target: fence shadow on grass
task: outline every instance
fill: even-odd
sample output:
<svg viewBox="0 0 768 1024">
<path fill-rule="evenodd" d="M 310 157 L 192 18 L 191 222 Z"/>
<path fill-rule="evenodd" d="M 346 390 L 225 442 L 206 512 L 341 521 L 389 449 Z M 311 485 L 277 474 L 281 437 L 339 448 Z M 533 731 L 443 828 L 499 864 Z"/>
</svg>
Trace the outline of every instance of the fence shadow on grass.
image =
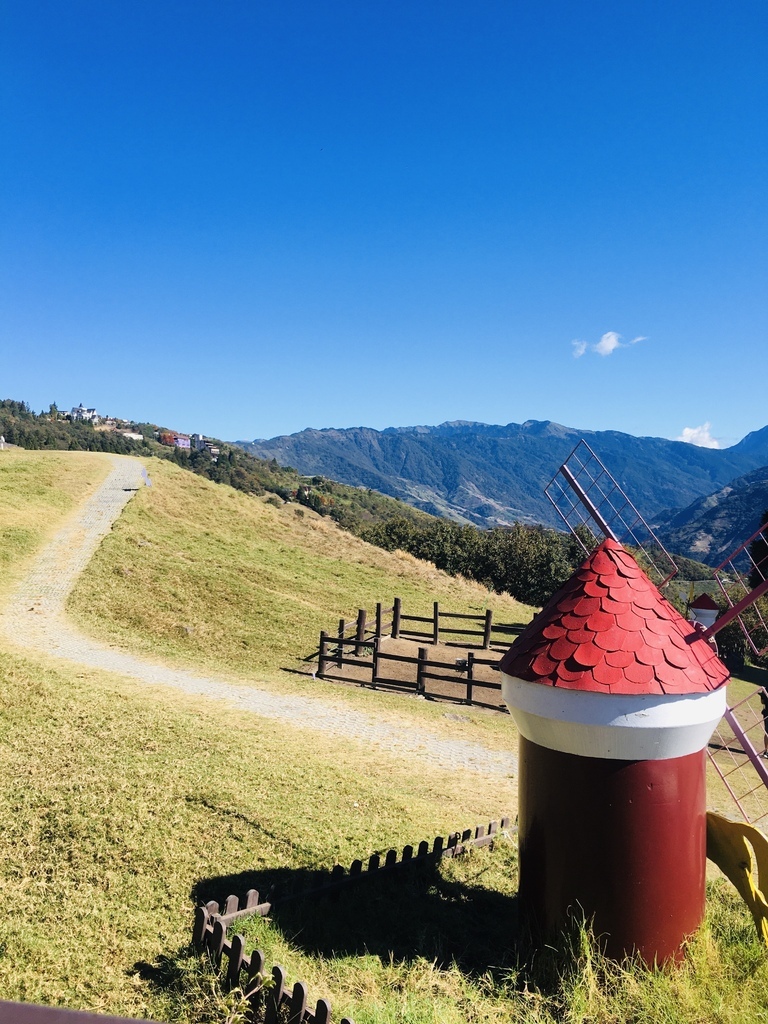
<svg viewBox="0 0 768 1024">
<path fill-rule="evenodd" d="M 258 887 L 262 899 L 273 903 L 270 920 L 289 942 L 309 955 L 331 958 L 353 955 L 376 955 L 384 964 L 390 961 L 409 962 L 421 957 L 443 969 L 455 962 L 464 973 L 477 977 L 509 971 L 518 961 L 526 943 L 518 922 L 517 898 L 468 882 L 443 877 L 437 861 L 414 864 L 398 874 L 361 880 L 331 894 L 289 895 L 313 889 L 318 875 L 311 871 L 280 869 L 203 879 L 194 886 L 191 895 L 196 905 L 211 900 L 222 902 L 227 895 Z"/>
</svg>

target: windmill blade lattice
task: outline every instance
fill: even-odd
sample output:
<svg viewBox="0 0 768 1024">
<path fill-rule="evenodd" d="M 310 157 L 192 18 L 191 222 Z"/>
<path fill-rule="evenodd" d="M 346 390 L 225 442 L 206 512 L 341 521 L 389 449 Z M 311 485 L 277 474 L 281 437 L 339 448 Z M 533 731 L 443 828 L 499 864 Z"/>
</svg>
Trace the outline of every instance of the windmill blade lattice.
<svg viewBox="0 0 768 1024">
<path fill-rule="evenodd" d="M 675 563 L 638 511 L 586 441 L 581 440 L 544 491 L 587 555 L 607 536 L 629 548 L 646 573 L 660 589 L 678 572 Z M 716 804 L 733 804 L 744 821 L 765 827 L 768 822 L 768 761 L 763 756 L 764 749 L 768 749 L 768 693 L 758 686 L 749 695 L 727 709 L 710 742 L 708 755 L 721 787 Z M 737 617 L 755 654 L 768 652 L 768 630 L 765 612 L 760 606 L 760 599 L 765 593 L 768 608 L 768 526 L 767 522 L 731 555 L 714 573 L 730 608 L 700 635 L 707 641 Z"/>
<path fill-rule="evenodd" d="M 710 741 L 707 752 L 710 761 L 720 779 L 723 789 L 718 793 L 716 786 L 713 796 L 716 810 L 724 809 L 732 800 L 742 818 L 749 823 L 763 827 L 768 821 L 768 762 L 762 756 L 766 743 L 766 723 L 764 717 L 768 701 L 765 689 L 759 686 L 737 703 L 728 707 Z"/>
<path fill-rule="evenodd" d="M 766 603 L 759 599 L 768 592 L 768 524 L 764 524 L 746 541 L 731 554 L 715 571 L 715 577 L 722 592 L 730 607 L 704 635 L 708 636 L 716 634 L 735 618 L 738 619 L 747 641 L 755 655 L 760 656 L 768 651 L 768 626 L 766 622 Z"/>
<path fill-rule="evenodd" d="M 641 515 L 619 485 L 583 438 L 573 450 L 545 489 L 547 497 L 587 554 L 606 538 L 610 538 L 634 550 L 634 554 L 646 573 L 660 589 L 677 573 L 677 566 Z"/>
</svg>

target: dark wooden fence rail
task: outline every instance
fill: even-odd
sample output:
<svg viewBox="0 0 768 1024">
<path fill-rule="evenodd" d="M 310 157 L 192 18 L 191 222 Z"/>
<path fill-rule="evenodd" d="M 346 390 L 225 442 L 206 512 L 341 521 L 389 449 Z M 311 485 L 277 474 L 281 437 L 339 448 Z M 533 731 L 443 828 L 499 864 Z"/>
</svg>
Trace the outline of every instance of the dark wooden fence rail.
<svg viewBox="0 0 768 1024">
<path fill-rule="evenodd" d="M 347 872 L 341 864 L 319 875 L 317 886 L 262 901 L 257 890 L 250 889 L 242 899 L 232 894 L 221 905 L 214 900 L 195 909 L 192 942 L 197 951 L 207 951 L 218 968 L 227 956 L 224 984 L 228 988 L 242 987 L 255 1017 L 263 1008 L 265 1024 L 276 1024 L 286 1010 L 289 1024 L 331 1024 L 331 1006 L 328 1000 L 319 998 L 313 1010 L 309 1008 L 307 986 L 299 981 L 288 991 L 285 969 L 279 965 L 272 966 L 269 983 L 265 984 L 265 956 L 260 950 L 255 950 L 248 956 L 245 951 L 245 939 L 237 933 L 229 941 L 226 930 L 237 920 L 253 915 L 266 916 L 272 911 L 276 898 L 282 903 L 290 899 L 318 898 L 362 881 L 397 875 L 404 869 L 450 857 L 462 855 L 470 849 L 493 845 L 500 832 L 509 830 L 510 818 L 504 817 L 499 821 L 493 820 L 488 825 L 436 837 L 431 844 L 422 840 L 415 853 L 412 845 L 404 847 L 400 858 L 395 850 L 388 851 L 383 860 L 379 854 L 370 855 L 365 869 L 361 860 L 354 860 Z M 339 1024 L 355 1024 L 348 1018 L 342 1018 Z"/>
<path fill-rule="evenodd" d="M 478 645 L 486 649 L 494 644 L 506 644 L 511 636 L 518 634 L 523 626 L 519 624 L 493 622 L 492 608 L 478 614 L 449 612 L 440 610 L 439 602 L 434 602 L 432 615 L 411 615 L 403 612 L 401 598 L 395 597 L 391 608 L 384 608 L 381 602 L 377 603 L 374 616 L 370 617 L 365 609 L 360 609 L 354 619 L 348 620 L 340 619 L 337 630 L 331 643 L 353 639 L 363 646 L 368 639 L 390 635 L 395 639 L 407 637 L 426 639 L 434 645 L 447 637 L 468 637 L 478 639 Z M 418 623 L 424 628 L 411 627 L 406 623 Z M 459 620 L 463 625 L 453 625 L 450 620 Z M 478 625 L 467 628 L 472 621 Z"/>
<path fill-rule="evenodd" d="M 469 651 L 468 657 L 451 662 L 430 661 L 424 648 L 419 648 L 418 656 L 396 655 L 382 651 L 378 640 L 389 634 L 393 639 L 425 640 L 433 645 L 460 637 L 476 638 L 480 647 L 486 651 L 494 644 L 508 644 L 521 630 L 521 624 L 494 623 L 492 610 L 488 609 L 482 614 L 457 613 L 441 611 L 438 602 L 434 602 L 432 616 L 409 615 L 403 612 L 401 599 L 396 597 L 391 608 L 384 609 L 379 602 L 372 623 L 365 609 L 360 609 L 355 620 L 340 620 L 337 634 L 333 636 L 322 630 L 320 636 L 317 676 L 324 678 L 330 666 L 340 669 L 346 666 L 360 667 L 371 664 L 371 685 L 382 685 L 473 703 L 474 690 L 478 687 L 491 690 L 500 690 L 500 684 L 476 680 L 473 673 L 476 666 L 498 667 L 501 658 L 482 658 Z M 383 675 L 381 665 L 385 661 L 413 664 L 416 668 L 416 680 L 412 683 Z M 424 684 L 429 679 L 466 687 L 466 696 L 455 697 L 430 692 Z M 471 621 L 479 624 L 474 628 L 465 628 Z M 463 624 L 455 627 L 450 620 L 457 620 Z M 458 680 L 457 672 L 466 678 Z"/>
<path fill-rule="evenodd" d="M 516 635 L 521 631 L 521 625 L 509 623 L 494 623 L 492 608 L 477 614 L 448 612 L 440 610 L 439 602 L 434 602 L 432 616 L 407 615 L 403 612 L 401 598 L 394 598 L 391 636 L 396 639 L 403 637 L 429 640 L 433 644 L 439 643 L 441 638 L 472 637 L 479 641 L 478 645 L 486 649 L 494 644 L 505 644 L 509 642 L 509 637 Z M 411 627 L 403 623 L 417 623 L 426 628 Z M 462 620 L 464 625 L 452 625 L 451 620 Z M 474 628 L 467 628 L 470 622 L 478 623 Z"/>
<path fill-rule="evenodd" d="M 137 1019 L 103 1015 L 99 1013 L 72 1010 L 54 1006 L 46 1006 L 6 1001 L 0 1001 L 0 1024 L 137 1024 Z M 144 1019 L 142 1024 L 152 1024 L 152 1022 Z"/>
<path fill-rule="evenodd" d="M 343 652 L 345 646 L 355 647 L 356 640 L 344 640 L 334 651 L 329 650 L 329 639 L 323 631 L 320 640 L 320 649 L 317 675 L 322 678 L 326 676 L 330 665 L 339 668 L 346 666 L 363 667 L 370 666 L 371 672 L 370 682 L 372 686 L 384 686 L 414 692 L 425 696 L 456 700 L 470 704 L 475 702 L 475 689 L 501 691 L 501 683 L 475 679 L 475 667 L 480 666 L 498 667 L 501 658 L 482 658 L 469 651 L 466 658 L 447 662 L 430 659 L 426 648 L 420 647 L 416 656 L 395 654 L 381 650 L 380 640 L 376 637 L 367 645 L 370 655 L 356 652 L 353 656 L 346 656 Z M 382 666 L 388 662 L 412 665 L 416 668 L 415 680 L 409 681 L 388 676 Z M 457 686 L 456 696 L 430 690 L 426 684 L 427 680 L 440 681 Z"/>
</svg>

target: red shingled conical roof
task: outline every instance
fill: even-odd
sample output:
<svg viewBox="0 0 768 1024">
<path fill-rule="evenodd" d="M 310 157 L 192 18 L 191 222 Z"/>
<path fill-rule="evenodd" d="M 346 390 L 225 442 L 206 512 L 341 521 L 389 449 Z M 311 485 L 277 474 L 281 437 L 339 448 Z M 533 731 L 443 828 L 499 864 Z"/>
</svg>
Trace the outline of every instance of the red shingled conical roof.
<svg viewBox="0 0 768 1024">
<path fill-rule="evenodd" d="M 728 671 L 694 625 L 684 619 L 649 580 L 632 556 L 619 544 L 608 538 L 596 549 L 520 635 L 502 660 L 500 670 L 508 676 L 564 688 L 612 694 L 678 694 L 706 692 L 717 688 L 729 679 Z"/>
</svg>

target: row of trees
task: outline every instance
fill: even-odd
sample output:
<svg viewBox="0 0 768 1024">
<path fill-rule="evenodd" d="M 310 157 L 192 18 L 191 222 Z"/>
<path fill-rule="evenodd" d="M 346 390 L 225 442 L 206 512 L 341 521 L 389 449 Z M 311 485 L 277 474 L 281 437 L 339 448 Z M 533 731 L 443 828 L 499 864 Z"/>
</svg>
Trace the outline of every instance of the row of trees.
<svg viewBox="0 0 768 1024">
<path fill-rule="evenodd" d="M 141 449 L 142 442 L 135 442 L 114 431 L 97 431 L 90 422 L 74 421 L 61 417 L 54 404 L 48 413 L 35 414 L 26 403 L 8 399 L 0 400 L 0 433 L 7 443 L 31 450 L 71 450 L 112 452 L 120 454 L 131 454 Z"/>
<path fill-rule="evenodd" d="M 516 524 L 510 528 L 486 530 L 441 519 L 420 523 L 404 519 L 395 519 L 388 522 L 375 524 L 360 532 L 363 539 L 389 550 L 400 549 L 431 562 L 444 571 L 476 580 L 496 592 L 505 592 L 528 604 L 541 606 L 566 581 L 584 557 L 583 550 L 572 537 L 544 527 Z"/>
</svg>

